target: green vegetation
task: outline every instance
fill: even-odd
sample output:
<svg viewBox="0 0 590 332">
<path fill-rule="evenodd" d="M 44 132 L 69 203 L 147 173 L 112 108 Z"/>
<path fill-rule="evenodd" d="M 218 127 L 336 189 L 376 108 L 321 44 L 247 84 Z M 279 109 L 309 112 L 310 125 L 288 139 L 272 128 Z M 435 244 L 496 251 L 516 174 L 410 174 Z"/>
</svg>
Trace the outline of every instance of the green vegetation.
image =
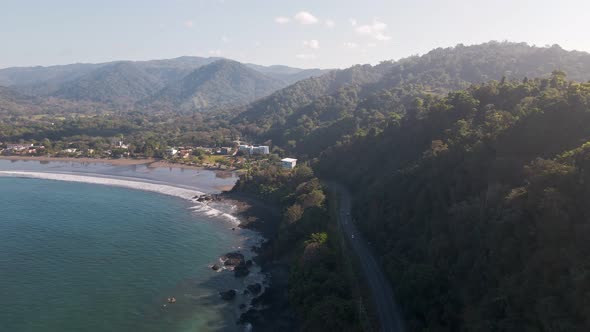
<svg viewBox="0 0 590 332">
<path fill-rule="evenodd" d="M 590 327 L 588 307 L 584 304 L 590 293 L 589 245 L 588 206 L 590 188 L 585 178 L 588 171 L 590 114 L 590 83 L 567 82 L 564 72 L 555 71 L 550 78 L 485 83 L 441 97 L 419 100 L 402 121 L 393 123 L 382 132 L 355 138 L 352 144 L 335 147 L 326 152 L 317 166 L 321 174 L 349 184 L 357 194 L 356 213 L 360 226 L 376 247 L 391 281 L 411 331 L 581 331 Z M 363 155 L 364 163 L 358 165 L 352 155 Z"/>
<path fill-rule="evenodd" d="M 162 64 L 132 69 L 134 74 L 155 77 L 165 88 L 154 94 L 142 85 L 117 92 L 117 101 L 105 101 L 108 90 L 92 89 L 97 98 L 68 97 L 56 98 L 50 92 L 29 97 L 24 93 L 38 90 L 13 83 L 10 88 L 0 88 L 0 141 L 40 143 L 55 151 L 71 147 L 102 151 L 123 136 L 133 156 L 163 156 L 167 146 L 224 146 L 239 137 L 271 145 L 279 155 L 292 155 L 313 165 L 316 174 L 348 185 L 355 195 L 355 219 L 378 253 L 403 310 L 409 331 L 586 331 L 590 329 L 588 298 L 590 285 L 588 207 L 590 189 L 586 177 L 590 163 L 590 82 L 590 54 L 565 51 L 557 46 L 541 48 L 520 44 L 491 42 L 486 44 L 433 50 L 426 55 L 339 70 L 295 83 L 244 107 L 196 113 L 182 105 L 208 105 L 226 100 L 245 102 L 257 90 L 251 76 L 228 62 L 200 68 L 215 81 L 188 80 L 185 91 L 178 75 L 190 75 L 196 68 L 172 66 L 171 75 L 163 75 Z M 292 172 L 281 170 L 275 161 L 251 163 L 235 189 L 281 207 L 284 214 L 272 243 L 273 258 L 292 261 L 290 299 L 301 320 L 303 330 L 359 330 L 350 291 L 350 282 L 343 271 L 340 244 L 329 213 L 324 190 L 311 169 L 303 164 Z M 38 74 L 59 85 L 81 80 L 97 70 L 113 73 L 105 65 L 77 74 L 66 68 Z M 265 82 L 270 84 L 290 69 L 274 68 Z M 15 79 L 0 70 L 0 82 Z M 243 78 L 245 90 L 233 89 Z M 214 157 L 192 155 L 202 162 Z M 155 108 L 155 94 L 163 104 Z M 238 72 L 237 83 L 228 72 Z"/>
<path fill-rule="evenodd" d="M 312 169 L 305 165 L 300 165 L 291 172 L 272 165 L 255 168 L 248 174 L 242 175 L 234 190 L 239 192 L 251 194 L 281 207 L 284 212 L 277 236 L 273 240 L 272 255 L 275 260 L 291 260 L 291 268 L 289 284 L 289 301 L 296 311 L 303 331 L 323 331 L 335 329 L 342 331 L 356 331 L 360 329 L 355 310 L 356 306 L 352 296 L 352 287 L 342 262 L 342 253 L 336 229 L 336 221 L 331 219 L 327 209 L 325 193 L 318 179 L 314 177 Z"/>
<path fill-rule="evenodd" d="M 256 135 L 261 140 L 270 140 L 300 157 L 315 158 L 324 150 L 336 144 L 349 142 L 352 137 L 365 134 L 372 130 L 378 132 L 405 115 L 408 109 L 415 107 L 416 97 L 427 99 L 432 95 L 443 95 L 450 91 L 467 88 L 472 84 L 479 84 L 493 79 L 500 80 L 503 76 L 507 80 L 540 77 L 547 77 L 555 70 L 562 70 L 578 81 L 590 80 L 590 55 L 582 52 L 568 52 L 557 46 L 546 48 L 533 47 L 523 44 L 490 42 L 481 45 L 467 46 L 459 45 L 453 48 L 436 49 L 420 57 L 416 56 L 393 62 L 383 62 L 376 66 L 356 66 L 312 79 L 304 80 L 251 104 L 231 122 L 245 135 Z"/>
</svg>

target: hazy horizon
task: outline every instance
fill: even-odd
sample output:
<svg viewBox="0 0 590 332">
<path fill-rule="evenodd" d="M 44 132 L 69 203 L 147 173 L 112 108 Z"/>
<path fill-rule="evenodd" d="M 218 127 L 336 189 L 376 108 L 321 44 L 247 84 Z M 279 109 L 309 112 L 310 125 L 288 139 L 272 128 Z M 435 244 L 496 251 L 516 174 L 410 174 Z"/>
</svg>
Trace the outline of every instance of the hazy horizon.
<svg viewBox="0 0 590 332">
<path fill-rule="evenodd" d="M 232 0 L 163 1 L 159 0 L 118 2 L 107 0 L 100 3 L 81 3 L 69 0 L 58 0 L 50 3 L 39 1 L 14 1 L 8 0 L 0 14 L 0 38 L 3 42 L 3 55 L 0 59 L 0 68 L 61 65 L 75 63 L 98 63 L 127 60 L 134 61 L 175 58 L 181 56 L 222 57 L 246 63 L 265 65 L 284 65 L 301 68 L 344 68 L 356 64 L 375 63 L 425 53 L 434 48 L 478 44 L 492 40 L 520 42 L 541 46 L 557 44 L 567 50 L 590 51 L 590 41 L 586 37 L 585 15 L 590 9 L 590 3 L 576 0 L 566 0 L 558 3 L 542 0 L 531 6 L 528 1 L 513 1 L 503 0 L 493 3 L 478 0 L 467 3 L 455 0 L 442 3 L 432 0 L 410 2 L 369 0 L 360 5 L 350 0 L 342 1 L 328 0 L 320 2 L 305 0 L 294 3 L 280 1 L 260 0 L 248 3 Z"/>
<path fill-rule="evenodd" d="M 517 44 L 524 43 L 532 47 L 546 48 L 555 45 L 536 45 L 528 43 L 524 41 L 509 41 L 505 40 L 501 41 L 491 40 L 486 42 L 471 44 L 465 44 L 461 43 L 453 45 L 435 47 L 423 53 L 418 53 L 410 54 L 395 59 L 385 58 L 373 63 L 354 63 L 347 67 L 316 67 L 292 66 L 281 63 L 276 63 L 264 64 L 252 62 L 242 62 L 237 59 L 220 56 L 179 55 L 168 58 L 153 58 L 123 59 L 117 59 L 109 61 L 99 62 L 84 62 L 80 61 L 67 63 L 62 63 L 43 65 L 38 65 L 34 64 L 30 65 L 4 67 L 0 67 L 0 70 L 11 68 L 23 68 L 46 67 L 62 66 L 78 64 L 96 64 L 118 62 L 124 62 L 128 61 L 133 62 L 154 61 L 171 60 L 186 57 L 217 58 L 238 61 L 247 64 L 259 65 L 268 67 L 275 66 L 284 66 L 303 69 L 342 69 L 357 65 L 361 65 L 368 64 L 375 65 L 382 61 L 395 61 L 414 56 L 421 56 L 435 49 L 442 48 L 453 48 L 461 44 L 467 47 L 470 46 L 479 45 L 491 42 L 497 42 L 501 43 L 505 42 Z M 558 46 L 567 51 L 581 52 L 590 53 L 590 51 L 573 49 L 567 49 L 557 43 Z"/>
</svg>

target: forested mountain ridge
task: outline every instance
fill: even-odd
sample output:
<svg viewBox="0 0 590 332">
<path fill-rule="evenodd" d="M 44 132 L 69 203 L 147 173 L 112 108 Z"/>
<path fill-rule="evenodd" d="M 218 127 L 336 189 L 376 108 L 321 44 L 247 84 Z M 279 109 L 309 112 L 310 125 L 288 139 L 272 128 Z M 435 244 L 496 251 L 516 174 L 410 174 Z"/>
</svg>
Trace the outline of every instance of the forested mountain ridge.
<svg viewBox="0 0 590 332">
<path fill-rule="evenodd" d="M 201 67 L 195 70 L 179 81 L 168 86 L 156 94 L 149 98 L 150 107 L 156 109 L 164 109 L 184 111 L 205 110 L 242 105 L 267 95 L 285 86 L 284 82 L 265 75 L 235 61 L 222 59 Z"/>
<path fill-rule="evenodd" d="M 172 59 L 141 61 L 119 61 L 96 64 L 78 64 L 42 67 L 20 67 L 0 69 L 0 85 L 8 86 L 23 94 L 39 97 L 49 97 L 79 101 L 86 101 L 99 102 L 112 107 L 126 109 L 135 108 L 135 103 L 154 96 L 162 90 L 168 87 L 172 88 L 197 69 L 223 59 L 216 57 L 205 58 L 201 57 L 185 56 Z M 277 84 L 273 91 L 305 78 L 320 75 L 326 71 L 316 69 L 302 69 L 283 66 L 265 66 L 248 64 L 247 67 L 281 82 Z M 247 99 L 247 103 L 258 97 Z M 176 105 L 183 101 L 174 101 Z"/>
<path fill-rule="evenodd" d="M 590 268 L 588 264 L 590 227 L 589 192 L 587 177 L 590 154 L 590 84 L 567 81 L 563 72 L 554 72 L 550 78 L 484 83 L 441 97 L 418 98 L 403 119 L 393 122 L 381 133 L 373 132 L 354 138 L 351 143 L 333 147 L 323 154 L 316 168 L 323 176 L 335 178 L 355 189 L 357 201 L 355 212 L 359 225 L 375 245 L 394 287 L 410 331 L 519 331 L 536 330 L 559 331 L 587 331 L 590 327 L 590 312 L 585 304 L 590 292 Z"/>
<path fill-rule="evenodd" d="M 392 118 L 403 116 L 414 96 L 429 94 L 443 95 L 449 91 L 466 88 L 471 84 L 484 82 L 491 79 L 521 79 L 525 77 L 548 77 L 553 70 L 562 70 L 578 81 L 590 80 L 590 54 L 584 52 L 566 51 L 557 46 L 547 47 L 534 47 L 524 43 L 490 42 L 481 45 L 467 46 L 459 45 L 455 47 L 434 50 L 422 56 L 416 56 L 395 61 L 383 62 L 376 66 L 365 65 L 331 72 L 321 77 L 304 80 L 292 85 L 246 107 L 233 121 L 243 132 L 268 140 L 299 154 L 314 158 L 323 149 L 353 135 L 375 128 L 379 130 Z"/>
<path fill-rule="evenodd" d="M 379 81 L 385 71 L 382 67 L 388 67 L 389 63 L 385 63 L 376 66 L 366 65 L 359 65 L 343 70 L 335 70 L 323 75 L 319 77 L 313 77 L 296 83 L 276 92 L 269 96 L 253 103 L 240 110 L 240 114 L 234 119 L 234 123 L 243 126 L 243 130 L 252 134 L 260 134 L 271 128 L 272 124 L 284 122 L 285 117 L 291 114 L 296 110 L 307 105 L 319 97 L 332 94 L 344 87 L 361 85 L 369 83 L 375 83 Z"/>
<path fill-rule="evenodd" d="M 132 105 L 136 102 L 151 95 L 163 87 L 161 83 L 157 78 L 129 62 L 122 62 L 111 65 L 102 67 L 72 81 L 67 82 L 60 86 L 57 91 L 49 94 L 59 98 L 73 100 L 102 102 L 102 103 L 118 105 Z"/>
</svg>

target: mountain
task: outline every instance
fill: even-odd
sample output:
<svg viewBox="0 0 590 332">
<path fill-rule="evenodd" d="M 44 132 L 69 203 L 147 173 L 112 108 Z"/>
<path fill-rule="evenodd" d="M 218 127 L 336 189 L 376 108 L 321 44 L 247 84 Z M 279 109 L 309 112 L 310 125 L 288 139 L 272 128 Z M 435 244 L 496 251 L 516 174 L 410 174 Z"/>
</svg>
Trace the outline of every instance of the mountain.
<svg viewBox="0 0 590 332">
<path fill-rule="evenodd" d="M 590 268 L 588 264 L 590 228 L 590 182 L 587 178 L 590 168 L 590 84 L 568 81 L 563 72 L 555 71 L 549 78 L 493 81 L 441 96 L 420 97 L 407 109 L 405 115 L 392 121 L 381 131 L 370 131 L 354 137 L 347 143 L 332 146 L 322 154 L 316 168 L 324 177 L 348 184 L 355 194 L 355 218 L 359 227 L 367 236 L 391 282 L 409 331 L 534 331 L 539 330 L 586 331 L 590 329 L 589 309 L 583 305 L 590 293 Z M 585 73 L 576 73 L 579 79 Z"/>
<path fill-rule="evenodd" d="M 245 64 L 250 68 L 260 72 L 269 76 L 283 81 L 289 84 L 291 84 L 304 79 L 320 76 L 332 70 L 329 69 L 320 69 L 316 68 L 310 69 L 302 69 L 281 65 L 264 66 L 253 64 Z"/>
<path fill-rule="evenodd" d="M 104 66 L 87 74 L 62 84 L 56 91 L 51 93 L 52 96 L 65 99 L 91 101 L 117 105 L 131 105 L 139 100 L 146 98 L 162 88 L 163 86 L 162 82 L 132 62 L 118 62 L 116 63 Z"/>
<path fill-rule="evenodd" d="M 195 110 L 209 110 L 246 104 L 271 93 L 285 86 L 286 83 L 263 74 L 235 61 L 222 59 L 201 67 L 195 70 L 179 81 L 171 84 L 158 93 L 149 98 L 146 102 L 153 109 L 161 109 L 188 111 Z"/>
<path fill-rule="evenodd" d="M 285 117 L 295 112 L 299 109 L 309 104 L 314 100 L 322 96 L 334 93 L 343 87 L 375 83 L 380 81 L 387 70 L 391 65 L 387 62 L 376 66 L 366 65 L 358 65 L 347 69 L 331 71 L 319 77 L 314 77 L 300 81 L 249 105 L 240 110 L 240 114 L 234 119 L 234 123 L 238 124 L 250 125 L 256 128 L 250 133 L 259 134 L 263 131 L 269 129 L 274 125 L 284 122 Z M 249 131 L 245 127 L 244 130 Z"/>
<path fill-rule="evenodd" d="M 0 114 L 7 114 L 11 113 L 14 114 L 18 113 L 25 112 L 29 109 L 38 107 L 31 101 L 31 98 L 20 94 L 12 89 L 6 87 L 0 86 Z"/>
<path fill-rule="evenodd" d="M 214 57 L 205 58 L 201 57 L 185 56 L 172 59 L 141 61 L 120 61 L 96 64 L 78 64 L 42 67 L 21 67 L 0 69 L 0 85 L 9 86 L 20 93 L 32 96 L 51 97 L 76 101 L 88 101 L 104 103 L 113 107 L 120 107 L 129 108 L 139 101 L 149 99 L 165 88 L 169 88 L 169 92 L 179 88 L 182 79 L 199 68 L 223 59 Z M 328 71 L 317 69 L 302 69 L 284 66 L 262 66 L 248 63 L 248 68 L 275 80 L 272 91 L 302 79 L 321 75 Z M 217 105 L 238 105 L 268 94 L 260 91 L 252 93 L 253 98 L 236 97 L 236 100 L 221 104 L 218 97 L 213 96 L 209 98 L 201 93 L 199 98 L 203 98 L 203 102 L 207 104 L 206 108 Z M 173 101 L 169 100 L 167 105 L 181 105 L 185 101 Z M 259 75 L 261 87 L 264 79 Z M 199 107 L 204 107 L 204 103 L 198 103 Z"/>
<path fill-rule="evenodd" d="M 275 143 L 300 154 L 316 156 L 324 149 L 349 136 L 374 128 L 379 129 L 386 125 L 392 117 L 403 116 L 407 107 L 418 97 L 426 94 L 443 95 L 451 91 L 493 79 L 500 80 L 522 79 L 526 77 L 547 77 L 555 70 L 562 70 L 577 82 L 590 80 L 590 54 L 584 52 L 566 51 L 558 46 L 546 47 L 534 47 L 524 43 L 490 42 L 479 45 L 435 49 L 424 55 L 407 58 L 396 61 L 387 61 L 375 66 L 365 65 L 342 70 L 335 70 L 320 77 L 303 80 L 239 110 L 232 122 L 247 134 L 257 136 L 262 140 L 270 139 Z"/>
<path fill-rule="evenodd" d="M 64 82 L 81 76 L 99 68 L 107 64 L 72 64 L 68 65 L 64 65 L 44 67 L 40 66 L 32 67 L 17 67 L 0 69 L 0 85 L 7 86 L 24 86 L 37 84 L 43 82 L 51 81 L 58 82 Z"/>
</svg>

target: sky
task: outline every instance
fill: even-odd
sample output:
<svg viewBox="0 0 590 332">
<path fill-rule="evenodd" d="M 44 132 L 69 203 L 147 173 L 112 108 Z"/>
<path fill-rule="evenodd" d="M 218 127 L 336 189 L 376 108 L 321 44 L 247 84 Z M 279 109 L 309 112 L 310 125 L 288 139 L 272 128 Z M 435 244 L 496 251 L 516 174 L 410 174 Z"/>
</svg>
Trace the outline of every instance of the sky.
<svg viewBox="0 0 590 332">
<path fill-rule="evenodd" d="M 67 64 L 80 62 L 93 63 L 121 60 L 142 60 L 171 58 L 188 55 L 199 56 L 221 56 L 239 61 L 264 65 L 280 64 L 304 68 L 343 68 L 356 64 L 375 63 L 425 53 L 434 48 L 483 43 L 491 40 L 525 42 L 539 46 L 558 44 L 568 50 L 590 51 L 588 20 L 590 0 L 484 0 L 238 0 L 0 0 L 0 67 Z"/>
</svg>

